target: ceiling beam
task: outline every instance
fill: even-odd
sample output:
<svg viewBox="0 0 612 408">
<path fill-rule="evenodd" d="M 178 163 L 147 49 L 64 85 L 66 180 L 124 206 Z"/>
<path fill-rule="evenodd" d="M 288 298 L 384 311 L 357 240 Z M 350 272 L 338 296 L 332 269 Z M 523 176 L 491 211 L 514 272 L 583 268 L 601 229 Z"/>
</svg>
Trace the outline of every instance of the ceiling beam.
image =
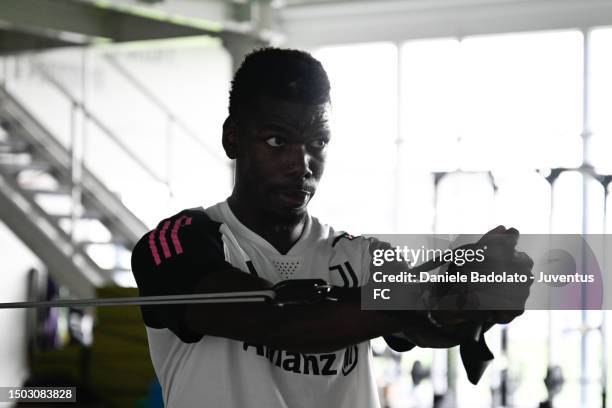
<svg viewBox="0 0 612 408">
<path fill-rule="evenodd" d="M 54 38 L 30 33 L 22 32 L 6 29 L 0 29 L 0 55 L 7 54 L 12 54 L 25 51 L 33 51 L 65 46 L 70 46 L 79 45 L 79 43 L 58 38 Z"/>
<path fill-rule="evenodd" d="M 466 36 L 525 31 L 570 29 L 612 25 L 612 2 L 608 0 L 405 0 L 364 0 L 351 3 L 340 1 L 310 4 L 304 3 L 278 10 L 282 26 L 289 46 L 312 48 L 325 45 L 380 41 L 400 42 L 412 39 L 447 37 L 461 38 Z"/>
<path fill-rule="evenodd" d="M 1 0 L 0 5 L 0 23 L 18 30 L 40 30 L 46 32 L 74 33 L 90 37 L 91 41 L 102 40 L 117 42 L 207 35 L 219 36 L 223 33 L 222 26 L 217 23 L 210 22 L 200 19 L 193 19 L 178 17 L 146 7 L 124 6 L 119 6 L 103 0 L 98 1 L 86 2 L 71 0 Z"/>
</svg>

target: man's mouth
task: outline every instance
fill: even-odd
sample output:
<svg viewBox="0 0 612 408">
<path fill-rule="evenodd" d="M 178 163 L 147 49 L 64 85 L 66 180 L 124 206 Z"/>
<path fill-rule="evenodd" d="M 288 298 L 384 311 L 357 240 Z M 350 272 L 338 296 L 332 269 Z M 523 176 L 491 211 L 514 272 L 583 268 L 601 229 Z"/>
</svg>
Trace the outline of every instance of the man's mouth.
<svg viewBox="0 0 612 408">
<path fill-rule="evenodd" d="M 301 208 L 307 204 L 312 194 L 309 190 L 299 189 L 291 189 L 287 190 L 282 190 L 278 192 L 278 195 L 281 199 L 288 207 L 293 208 Z"/>
</svg>

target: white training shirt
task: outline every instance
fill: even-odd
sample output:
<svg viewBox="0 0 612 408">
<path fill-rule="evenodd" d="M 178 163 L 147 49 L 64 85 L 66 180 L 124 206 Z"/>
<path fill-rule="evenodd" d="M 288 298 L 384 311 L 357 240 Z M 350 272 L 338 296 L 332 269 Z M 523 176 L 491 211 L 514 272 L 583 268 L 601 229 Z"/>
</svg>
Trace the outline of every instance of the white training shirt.
<svg viewBox="0 0 612 408">
<path fill-rule="evenodd" d="M 373 370 L 373 359 L 369 342 L 364 342 L 333 353 L 309 354 L 287 352 L 264 346 L 208 335 L 185 342 L 174 333 L 179 329 L 172 330 L 159 324 L 146 323 L 151 359 L 162 388 L 165 406 L 169 408 L 191 408 L 200 407 L 223 408 L 378 408 L 379 402 Z M 355 287 L 363 285 L 368 278 L 369 268 L 368 239 L 335 232 L 331 227 L 321 224 L 315 217 L 309 217 L 300 238 L 286 255 L 280 254 L 272 245 L 239 222 L 225 201 L 206 209 L 192 209 L 161 222 L 158 228 L 145 235 L 139 244 L 143 253 L 151 251 L 156 266 L 173 259 L 180 259 L 188 250 L 199 250 L 199 242 L 191 249 L 181 239 L 181 231 L 196 223 L 190 221 L 198 211 L 204 211 L 215 224 L 225 261 L 247 273 L 253 273 L 273 283 L 291 279 L 322 279 L 334 285 Z M 152 294 L 143 290 L 147 284 L 144 268 L 135 266 L 133 257 L 134 272 L 142 295 Z M 208 251 L 204 241 L 200 250 Z"/>
</svg>

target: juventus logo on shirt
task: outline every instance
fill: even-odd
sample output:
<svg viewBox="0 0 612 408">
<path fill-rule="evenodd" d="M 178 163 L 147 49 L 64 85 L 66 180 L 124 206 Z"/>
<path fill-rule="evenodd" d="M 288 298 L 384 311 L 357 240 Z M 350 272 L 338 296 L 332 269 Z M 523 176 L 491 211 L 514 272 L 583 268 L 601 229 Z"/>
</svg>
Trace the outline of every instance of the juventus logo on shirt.
<svg viewBox="0 0 612 408">
<path fill-rule="evenodd" d="M 345 376 L 349 374 L 356 366 L 358 361 L 358 346 L 354 345 L 345 349 L 343 362 L 342 373 Z"/>
<path fill-rule="evenodd" d="M 340 275 L 342 279 L 344 287 L 358 287 L 358 280 L 356 275 L 352 267 L 347 260 L 342 266 L 342 264 L 330 266 L 329 269 L 331 271 L 337 271 Z"/>
</svg>

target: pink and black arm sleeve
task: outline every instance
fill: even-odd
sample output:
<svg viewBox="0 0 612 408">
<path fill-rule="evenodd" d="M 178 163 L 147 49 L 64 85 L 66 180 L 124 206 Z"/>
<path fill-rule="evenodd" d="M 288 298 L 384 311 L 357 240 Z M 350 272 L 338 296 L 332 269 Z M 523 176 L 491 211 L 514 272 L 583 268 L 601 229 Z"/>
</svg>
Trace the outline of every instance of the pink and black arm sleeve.
<svg viewBox="0 0 612 408">
<path fill-rule="evenodd" d="M 234 268 L 224 260 L 223 244 L 219 230 L 220 224 L 211 220 L 202 210 L 188 209 L 161 221 L 156 228 L 143 236 L 134 247 L 131 260 L 132 270 L 141 296 L 193 294 L 198 283 L 208 272 Z M 156 305 L 152 306 L 140 306 L 145 325 L 151 328 L 168 328 L 185 343 L 198 342 L 204 335 L 191 331 L 184 322 L 186 305 Z"/>
</svg>

